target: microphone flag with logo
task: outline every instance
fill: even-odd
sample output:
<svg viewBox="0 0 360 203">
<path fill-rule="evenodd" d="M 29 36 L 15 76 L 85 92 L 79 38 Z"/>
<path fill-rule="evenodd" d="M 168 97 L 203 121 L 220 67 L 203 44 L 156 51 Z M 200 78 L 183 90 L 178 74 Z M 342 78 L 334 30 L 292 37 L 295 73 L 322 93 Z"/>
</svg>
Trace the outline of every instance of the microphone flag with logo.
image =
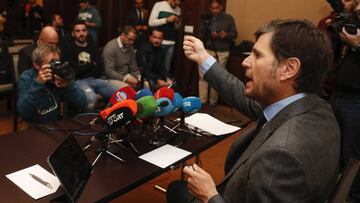
<svg viewBox="0 0 360 203">
<path fill-rule="evenodd" d="M 116 103 L 112 106 L 100 112 L 100 115 L 103 120 L 104 120 L 108 117 L 110 113 L 119 108 L 126 107 L 128 107 L 131 111 L 133 116 L 135 116 L 137 112 L 137 105 L 136 101 L 130 99 L 128 100 L 121 101 L 117 103 Z"/>
<path fill-rule="evenodd" d="M 106 135 L 112 132 L 116 129 L 128 124 L 129 124 L 134 117 L 133 110 L 132 108 L 127 106 L 123 106 L 118 108 L 112 109 L 112 110 L 104 120 L 105 126 L 95 135 L 91 137 L 91 142 L 94 142 L 98 140 L 104 140 L 106 137 Z"/>
<path fill-rule="evenodd" d="M 202 105 L 201 101 L 199 97 L 190 96 L 183 99 L 182 107 L 182 111 L 185 113 L 187 113 L 191 114 L 196 112 L 201 109 Z"/>
<path fill-rule="evenodd" d="M 110 99 L 110 103 L 113 105 L 121 101 L 123 101 L 129 99 L 135 100 L 136 92 L 132 87 L 128 86 L 121 88 L 115 92 L 114 93 Z"/>
<path fill-rule="evenodd" d="M 154 97 L 156 99 L 163 98 L 167 98 L 171 101 L 173 101 L 174 95 L 174 90 L 170 88 L 166 87 L 161 87 L 160 89 L 155 92 Z"/>
</svg>

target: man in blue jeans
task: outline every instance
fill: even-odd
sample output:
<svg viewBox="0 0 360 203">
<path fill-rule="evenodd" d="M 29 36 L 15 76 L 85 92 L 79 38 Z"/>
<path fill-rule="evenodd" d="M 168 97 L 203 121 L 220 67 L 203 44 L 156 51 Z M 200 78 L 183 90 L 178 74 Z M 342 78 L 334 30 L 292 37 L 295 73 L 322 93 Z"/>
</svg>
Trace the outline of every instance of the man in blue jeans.
<svg viewBox="0 0 360 203">
<path fill-rule="evenodd" d="M 101 78 L 103 72 L 103 68 L 101 60 L 99 51 L 97 47 L 91 37 L 88 37 L 88 33 L 87 28 L 84 21 L 74 21 L 72 28 L 72 37 L 65 40 L 59 44 L 62 53 L 62 61 L 67 61 L 71 64 L 69 65 L 74 68 L 76 73 L 76 82 L 85 93 L 87 97 L 87 111 L 93 111 L 95 104 L 97 101 L 97 94 L 101 95 L 101 96 L 109 99 L 116 90 L 116 88 L 112 86 L 105 80 Z"/>
</svg>

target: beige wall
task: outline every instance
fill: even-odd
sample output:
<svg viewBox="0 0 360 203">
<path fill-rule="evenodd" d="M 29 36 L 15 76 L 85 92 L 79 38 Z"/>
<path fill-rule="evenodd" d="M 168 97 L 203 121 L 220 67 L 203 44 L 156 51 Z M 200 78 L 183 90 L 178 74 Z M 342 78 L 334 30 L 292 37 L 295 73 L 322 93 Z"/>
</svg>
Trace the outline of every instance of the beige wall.
<svg viewBox="0 0 360 203">
<path fill-rule="evenodd" d="M 254 40 L 254 36 L 253 34 L 259 26 L 273 19 L 280 18 L 290 18 L 307 19 L 317 25 L 318 21 L 323 17 L 327 15 L 331 10 L 330 6 L 327 4 L 326 0 L 227 0 L 227 5 L 226 12 L 233 16 L 236 24 L 239 35 L 236 41 L 238 43 L 242 40 Z"/>
</svg>

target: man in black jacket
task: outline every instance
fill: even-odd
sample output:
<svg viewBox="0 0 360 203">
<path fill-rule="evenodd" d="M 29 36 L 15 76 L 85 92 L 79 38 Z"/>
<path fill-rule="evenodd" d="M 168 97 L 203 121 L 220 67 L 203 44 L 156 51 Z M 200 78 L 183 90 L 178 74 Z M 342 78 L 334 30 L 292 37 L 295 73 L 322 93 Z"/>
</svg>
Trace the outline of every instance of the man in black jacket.
<svg viewBox="0 0 360 203">
<path fill-rule="evenodd" d="M 142 46 L 140 48 L 137 53 L 136 58 L 139 67 L 142 71 L 142 75 L 148 84 L 152 89 L 158 89 L 158 88 L 171 85 L 174 82 L 168 77 L 168 73 L 164 65 L 165 50 L 161 46 L 163 38 L 163 32 L 158 29 L 153 29 L 149 38 L 149 41 Z"/>
</svg>

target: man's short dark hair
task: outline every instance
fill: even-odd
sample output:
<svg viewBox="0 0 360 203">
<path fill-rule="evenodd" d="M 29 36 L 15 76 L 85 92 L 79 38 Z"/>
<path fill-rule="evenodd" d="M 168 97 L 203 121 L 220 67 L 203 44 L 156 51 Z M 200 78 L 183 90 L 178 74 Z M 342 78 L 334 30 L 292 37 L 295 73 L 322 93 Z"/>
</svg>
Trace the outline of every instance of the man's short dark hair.
<svg viewBox="0 0 360 203">
<path fill-rule="evenodd" d="M 329 66 L 331 58 L 330 46 L 328 42 L 321 31 L 315 27 L 312 23 L 306 20 L 274 20 L 260 28 L 255 34 L 257 40 L 262 34 L 269 33 L 273 34 L 270 42 L 270 46 L 278 62 L 281 62 L 291 57 L 295 57 L 299 59 L 301 64 L 300 71 L 295 81 L 294 88 L 297 92 L 316 93 L 319 91 L 324 74 Z"/>
<path fill-rule="evenodd" d="M 155 27 L 151 29 L 150 33 L 152 36 L 153 32 L 160 32 L 164 34 L 164 32 L 158 28 Z"/>
<path fill-rule="evenodd" d="M 81 24 L 86 26 L 85 21 L 83 20 L 78 19 L 74 21 L 73 22 L 71 26 L 72 31 L 74 31 L 75 26 L 77 25 L 81 25 Z"/>
<path fill-rule="evenodd" d="M 213 3 L 217 3 L 221 5 L 223 5 L 221 0 L 209 0 L 209 5 L 211 5 Z"/>
<path fill-rule="evenodd" d="M 50 23 L 51 25 L 54 20 L 55 20 L 56 16 L 62 16 L 60 14 L 56 12 L 57 13 L 53 13 L 50 18 Z"/>
<path fill-rule="evenodd" d="M 123 29 L 120 29 L 120 33 L 125 33 L 123 34 L 127 35 L 131 32 L 135 34 L 137 34 L 137 32 L 134 27 L 130 25 L 126 25 Z"/>
</svg>

